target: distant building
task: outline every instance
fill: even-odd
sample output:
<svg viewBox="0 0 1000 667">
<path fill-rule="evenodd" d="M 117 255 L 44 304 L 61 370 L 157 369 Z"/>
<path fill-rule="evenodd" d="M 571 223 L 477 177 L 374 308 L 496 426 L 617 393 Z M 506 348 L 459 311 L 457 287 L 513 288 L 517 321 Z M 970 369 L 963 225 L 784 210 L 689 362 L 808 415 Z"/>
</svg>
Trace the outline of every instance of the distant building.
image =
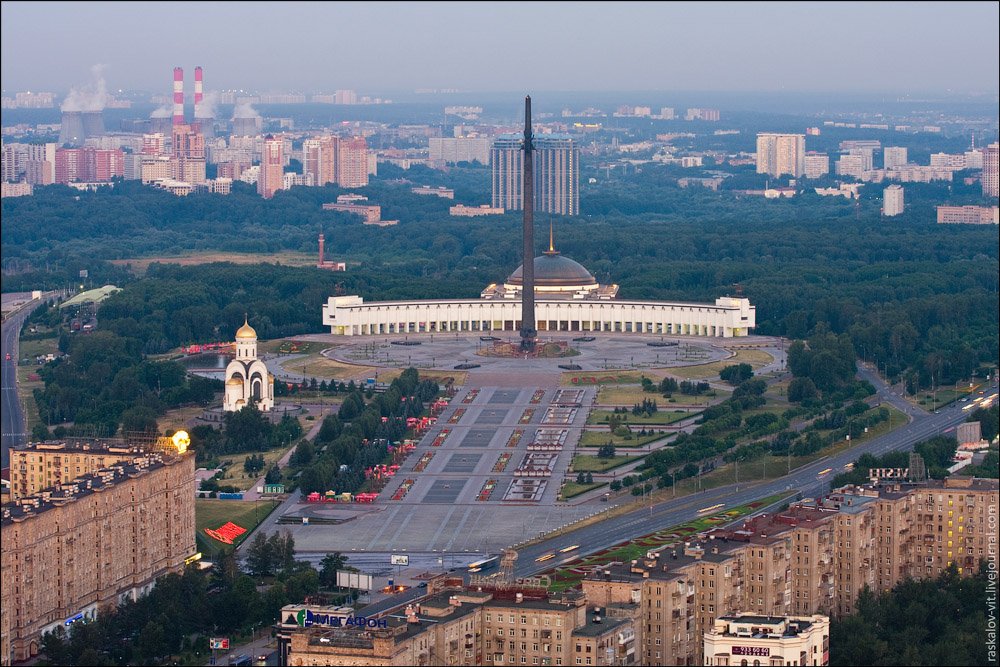
<svg viewBox="0 0 1000 667">
<path fill-rule="evenodd" d="M 341 139 L 339 143 L 338 164 L 338 184 L 344 188 L 351 188 L 364 187 L 368 185 L 368 154 L 366 141 L 364 137 L 355 137 L 348 139 Z"/>
<path fill-rule="evenodd" d="M 989 197 L 996 197 L 1000 196 L 1000 142 L 994 142 L 985 148 L 983 158 L 983 169 L 981 178 L 983 195 Z"/>
<path fill-rule="evenodd" d="M 803 176 L 805 165 L 805 134 L 797 134 L 758 133 L 757 138 L 756 172 L 760 174 L 768 174 L 775 177 L 786 175 L 796 178 Z"/>
<path fill-rule="evenodd" d="M 804 167 L 803 176 L 808 179 L 816 179 L 828 174 L 830 169 L 830 164 L 829 155 L 825 153 L 811 152 L 807 152 L 804 157 Z"/>
<path fill-rule="evenodd" d="M 886 146 L 883 152 L 883 169 L 892 169 L 906 165 L 908 162 L 908 149 L 905 147 L 890 147 Z"/>
<path fill-rule="evenodd" d="M 272 198 L 276 191 L 283 189 L 284 185 L 283 176 L 283 166 L 284 158 L 283 149 L 284 143 L 282 138 L 268 135 L 264 141 L 259 174 L 257 180 L 257 192 L 266 199 Z"/>
<path fill-rule="evenodd" d="M 552 134 L 534 136 L 534 208 L 535 212 L 565 215 L 579 215 L 579 148 L 569 135 Z M 492 207 L 508 210 L 523 210 L 523 185 L 524 157 L 522 148 L 523 138 L 518 135 L 503 135 L 495 140 L 491 152 L 492 192 Z"/>
<path fill-rule="evenodd" d="M 460 162 L 478 162 L 484 165 L 489 164 L 490 155 L 491 139 L 487 137 L 429 137 L 428 142 L 428 165 L 435 168 Z"/>
<path fill-rule="evenodd" d="M 411 193 L 419 195 L 432 195 L 441 198 L 454 199 L 454 190 L 442 186 L 438 187 L 424 186 L 411 188 Z"/>
<path fill-rule="evenodd" d="M 449 213 L 451 216 L 468 217 L 474 217 L 492 215 L 501 215 L 505 213 L 504 208 L 497 208 L 484 204 L 477 207 L 459 204 L 449 208 Z"/>
<path fill-rule="evenodd" d="M 370 205 L 353 203 L 346 201 L 341 201 L 339 196 L 337 203 L 326 203 L 322 205 L 322 210 L 331 210 L 360 215 L 363 219 L 365 225 L 378 225 L 382 222 L 381 217 L 381 207 L 378 205 Z"/>
<path fill-rule="evenodd" d="M 63 148 L 55 150 L 55 182 L 60 183 L 68 183 L 76 181 L 89 182 L 102 182 L 111 180 L 118 177 L 124 177 L 124 154 L 120 149 L 110 150 L 98 149 L 90 147 L 80 148 Z"/>
<path fill-rule="evenodd" d="M 836 162 L 835 170 L 837 175 L 845 176 L 849 176 L 860 180 L 865 172 L 865 157 L 860 154 L 849 154 L 847 155 L 842 155 Z"/>
<path fill-rule="evenodd" d="M 337 182 L 337 175 L 339 140 L 336 136 L 329 135 L 317 138 L 308 139 L 303 142 L 303 174 L 307 185 L 320 186 Z"/>
<path fill-rule="evenodd" d="M 690 121 L 694 120 L 711 121 L 720 121 L 720 113 L 718 109 L 702 108 L 688 108 L 685 115 L 685 120 Z"/>
<path fill-rule="evenodd" d="M 719 617 L 704 635 L 704 665 L 738 665 L 742 664 L 773 665 L 829 665 L 830 620 L 827 616 L 817 615 L 806 617 L 780 617 L 735 614 Z"/>
<path fill-rule="evenodd" d="M 30 183 L 24 182 L 11 183 L 4 180 L 0 186 L 0 198 L 31 196 L 33 193 L 33 187 Z"/>
<path fill-rule="evenodd" d="M 883 190 L 883 215 L 887 217 L 891 217 L 899 215 L 904 212 L 904 190 L 902 186 L 898 185 L 890 185 Z"/>
<path fill-rule="evenodd" d="M 930 155 L 930 167 L 945 168 L 955 170 L 962 170 L 966 168 L 966 159 L 964 154 L 950 154 L 941 152 Z"/>
<path fill-rule="evenodd" d="M 998 207 L 962 206 L 937 206 L 937 223 L 942 224 L 998 224 L 999 220 L 998 215 Z"/>
</svg>

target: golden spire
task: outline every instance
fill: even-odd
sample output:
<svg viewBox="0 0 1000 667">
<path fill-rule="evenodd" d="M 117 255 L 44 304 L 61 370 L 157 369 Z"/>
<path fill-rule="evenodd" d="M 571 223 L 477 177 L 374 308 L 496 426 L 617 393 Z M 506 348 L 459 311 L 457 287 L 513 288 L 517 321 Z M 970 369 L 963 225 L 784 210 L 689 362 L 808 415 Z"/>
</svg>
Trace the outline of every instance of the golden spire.
<svg viewBox="0 0 1000 667">
<path fill-rule="evenodd" d="M 548 251 L 546 251 L 542 254 L 551 255 L 558 255 L 559 253 L 554 247 L 554 239 L 553 222 L 550 216 L 550 242 Z"/>
</svg>

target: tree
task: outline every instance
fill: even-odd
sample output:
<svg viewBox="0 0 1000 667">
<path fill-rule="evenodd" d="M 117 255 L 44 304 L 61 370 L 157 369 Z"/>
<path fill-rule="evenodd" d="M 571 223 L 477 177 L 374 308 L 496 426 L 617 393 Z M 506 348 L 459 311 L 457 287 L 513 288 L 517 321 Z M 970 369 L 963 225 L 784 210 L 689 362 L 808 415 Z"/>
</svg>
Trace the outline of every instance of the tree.
<svg viewBox="0 0 1000 667">
<path fill-rule="evenodd" d="M 269 539 L 263 531 L 258 531 L 254 536 L 251 542 L 247 547 L 245 559 L 247 568 L 253 576 L 259 577 L 272 573 L 272 565 L 274 561 L 274 542 Z"/>
<path fill-rule="evenodd" d="M 733 386 L 737 386 L 743 382 L 753 377 L 753 369 L 751 365 L 746 363 L 741 363 L 727 366 L 720 371 L 720 379 L 727 382 Z"/>
<path fill-rule="evenodd" d="M 583 472 L 579 472 L 576 478 L 576 482 L 578 485 L 582 485 L 586 484 L 586 480 L 585 475 Z"/>
<path fill-rule="evenodd" d="M 280 467 L 276 462 L 268 471 L 265 477 L 265 484 L 278 484 L 281 482 L 282 478 Z"/>
<path fill-rule="evenodd" d="M 796 403 L 814 399 L 817 395 L 817 390 L 815 385 L 811 379 L 807 377 L 795 377 L 790 382 L 788 388 L 788 401 Z"/>
<path fill-rule="evenodd" d="M 320 572 L 320 583 L 325 587 L 329 589 L 336 587 L 336 576 L 337 572 L 344 568 L 347 559 L 343 556 L 341 552 L 327 553 L 320 563 L 321 567 Z"/>
<path fill-rule="evenodd" d="M 587 484 L 593 484 L 594 482 L 593 478 L 593 474 L 590 472 L 586 473 L 585 482 Z"/>
<path fill-rule="evenodd" d="M 32 432 L 32 440 L 35 442 L 44 442 L 50 438 L 50 433 L 48 427 L 41 423 L 33 425 Z"/>
<path fill-rule="evenodd" d="M 607 444 L 599 447 L 597 455 L 598 458 L 613 458 L 615 455 L 615 448 L 613 444 Z"/>
</svg>

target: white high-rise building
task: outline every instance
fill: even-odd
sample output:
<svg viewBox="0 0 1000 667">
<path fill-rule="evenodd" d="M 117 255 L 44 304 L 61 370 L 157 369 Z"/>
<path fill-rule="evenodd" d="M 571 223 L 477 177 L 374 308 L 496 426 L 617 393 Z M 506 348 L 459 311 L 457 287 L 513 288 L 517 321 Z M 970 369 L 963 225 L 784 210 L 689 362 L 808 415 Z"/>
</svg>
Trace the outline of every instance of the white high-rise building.
<svg viewBox="0 0 1000 667">
<path fill-rule="evenodd" d="M 842 156 L 837 160 L 835 170 L 837 175 L 850 176 L 861 180 L 865 167 L 865 156 L 860 154 L 848 154 Z"/>
<path fill-rule="evenodd" d="M 906 165 L 908 162 L 908 149 L 905 147 L 892 147 L 886 146 L 883 152 L 883 168 L 888 169 L 892 169 L 897 167 Z"/>
<path fill-rule="evenodd" d="M 777 177 L 784 175 L 789 175 L 795 178 L 801 177 L 805 169 L 805 134 L 791 134 L 759 133 L 757 137 L 757 173 L 764 173 Z"/>
<path fill-rule="evenodd" d="M 1000 175 L 998 175 L 998 157 L 1000 157 L 1000 143 L 994 142 L 985 148 L 983 158 L 983 169 L 981 178 L 983 195 L 990 197 L 998 197 Z"/>
<path fill-rule="evenodd" d="M 820 177 L 829 173 L 830 169 L 830 164 L 829 155 L 825 153 L 810 152 L 805 154 L 804 159 L 804 177 L 808 179 L 815 179 Z"/>
<path fill-rule="evenodd" d="M 885 188 L 883 194 L 883 215 L 886 217 L 898 216 L 904 212 L 904 190 L 902 186 L 893 184 Z"/>
</svg>

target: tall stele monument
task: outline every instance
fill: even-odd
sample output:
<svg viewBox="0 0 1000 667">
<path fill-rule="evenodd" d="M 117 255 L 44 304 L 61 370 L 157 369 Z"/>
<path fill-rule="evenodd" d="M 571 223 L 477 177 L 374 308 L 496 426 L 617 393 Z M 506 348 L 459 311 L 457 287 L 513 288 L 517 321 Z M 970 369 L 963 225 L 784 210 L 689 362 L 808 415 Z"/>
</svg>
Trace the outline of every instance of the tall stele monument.
<svg viewBox="0 0 1000 667">
<path fill-rule="evenodd" d="M 524 157 L 523 182 L 522 188 L 523 198 L 523 252 L 522 275 L 523 281 L 520 336 L 522 351 L 529 352 L 534 350 L 537 334 L 535 318 L 533 223 L 533 209 L 534 205 L 533 188 L 533 139 L 531 127 L 531 97 L 525 96 L 525 121 L 523 145 Z"/>
</svg>

